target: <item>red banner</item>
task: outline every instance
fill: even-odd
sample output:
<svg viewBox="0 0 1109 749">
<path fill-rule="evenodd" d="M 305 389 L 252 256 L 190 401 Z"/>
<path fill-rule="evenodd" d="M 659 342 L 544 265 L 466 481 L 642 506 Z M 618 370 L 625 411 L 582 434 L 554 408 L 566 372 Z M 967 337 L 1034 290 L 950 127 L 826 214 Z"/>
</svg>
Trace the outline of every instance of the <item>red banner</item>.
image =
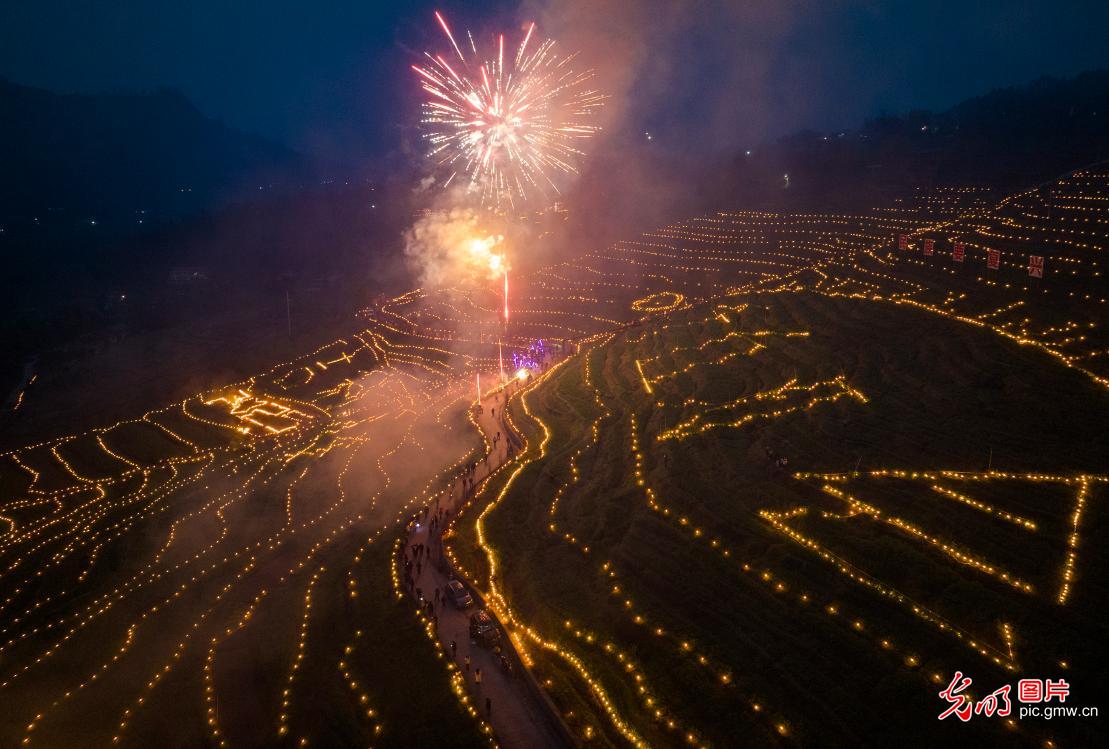
<svg viewBox="0 0 1109 749">
<path fill-rule="evenodd" d="M 988 252 L 987 267 L 991 270 L 995 270 L 999 269 L 1000 261 L 1000 251 L 991 248 Z"/>
<path fill-rule="evenodd" d="M 1029 276 L 1042 279 L 1044 271 L 1044 257 L 1032 255 L 1029 258 L 1029 266 L 1028 268 Z"/>
<path fill-rule="evenodd" d="M 934 240 L 929 238 L 925 238 L 923 242 L 923 254 L 926 256 L 932 256 L 934 253 Z"/>
<path fill-rule="evenodd" d="M 955 262 L 964 262 L 965 254 L 965 244 L 961 241 L 955 241 L 952 252 L 952 257 Z"/>
<path fill-rule="evenodd" d="M 909 250 L 909 240 L 908 236 L 904 234 L 900 234 L 898 240 L 898 250 Z"/>
</svg>

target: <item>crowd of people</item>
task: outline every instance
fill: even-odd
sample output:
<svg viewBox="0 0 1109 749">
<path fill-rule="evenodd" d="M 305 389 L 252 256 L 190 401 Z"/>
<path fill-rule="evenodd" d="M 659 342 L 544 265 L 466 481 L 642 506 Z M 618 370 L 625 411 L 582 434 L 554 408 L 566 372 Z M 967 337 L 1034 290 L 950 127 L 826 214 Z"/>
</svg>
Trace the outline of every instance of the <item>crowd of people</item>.
<svg viewBox="0 0 1109 749">
<path fill-rule="evenodd" d="M 464 466 L 456 477 L 449 491 L 437 497 L 433 504 L 423 507 L 412 519 L 407 542 L 402 549 L 404 587 L 415 599 L 422 612 L 431 622 L 437 637 L 447 637 L 445 630 L 455 627 L 468 616 L 464 608 L 456 612 L 446 612 L 449 603 L 446 586 L 455 578 L 443 550 L 443 535 L 457 511 L 471 500 L 480 484 L 502 463 L 513 459 L 517 451 L 518 441 L 508 427 L 504 412 L 510 393 L 531 382 L 530 372 L 525 380 L 513 379 L 487 401 L 492 427 L 488 428 L 490 448 L 483 457 Z M 453 632 L 447 645 L 451 658 L 459 667 L 478 700 L 483 700 L 487 718 L 492 716 L 492 693 L 500 688 L 483 687 L 486 678 L 477 660 L 483 660 L 507 677 L 514 675 L 513 661 L 499 639 L 487 649 L 480 649 L 471 637 L 466 638 L 461 660 L 459 641 L 466 632 Z M 475 417 L 484 416 L 485 406 L 479 403 L 474 406 Z"/>
</svg>

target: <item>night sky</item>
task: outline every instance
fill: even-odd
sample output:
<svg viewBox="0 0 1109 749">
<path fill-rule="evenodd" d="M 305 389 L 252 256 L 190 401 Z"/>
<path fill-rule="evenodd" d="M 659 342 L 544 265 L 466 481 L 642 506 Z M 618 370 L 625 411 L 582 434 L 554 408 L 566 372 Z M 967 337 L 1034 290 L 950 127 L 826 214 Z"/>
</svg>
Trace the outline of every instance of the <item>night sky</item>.
<svg viewBox="0 0 1109 749">
<path fill-rule="evenodd" d="M 610 34 L 643 42 L 642 56 L 611 61 L 630 68 L 622 83 L 629 106 L 614 128 L 648 131 L 666 143 L 710 143 L 713 149 L 737 148 L 806 127 L 825 130 L 851 126 L 883 110 L 940 109 L 995 87 L 1020 84 L 1044 75 L 1065 76 L 1109 65 L 1109 4 L 1101 0 L 1004 0 L 924 2 L 690 3 L 680 18 L 657 12 L 658 3 L 596 1 L 586 4 Z M 423 49 L 442 46 L 432 12 L 440 7 L 458 28 L 516 28 L 523 20 L 566 17 L 578 3 L 519 6 L 517 2 L 475 1 L 463 3 L 192 0 L 183 4 L 129 0 L 6 0 L 0 19 L 0 74 L 16 82 L 63 92 L 179 88 L 209 116 L 328 158 L 375 158 L 404 148 L 418 104 L 409 65 Z M 552 20 L 550 33 L 575 26 Z"/>
</svg>

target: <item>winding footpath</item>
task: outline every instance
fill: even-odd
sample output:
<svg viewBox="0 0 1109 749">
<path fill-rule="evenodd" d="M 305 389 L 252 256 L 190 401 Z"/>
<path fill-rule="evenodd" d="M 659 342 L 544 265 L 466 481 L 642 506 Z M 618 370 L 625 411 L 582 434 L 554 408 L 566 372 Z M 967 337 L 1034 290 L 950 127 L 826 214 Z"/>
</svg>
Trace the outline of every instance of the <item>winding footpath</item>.
<svg viewBox="0 0 1109 749">
<path fill-rule="evenodd" d="M 482 717 L 491 725 L 497 744 L 510 749 L 539 749 L 573 746 L 573 742 L 555 707 L 545 696 L 521 663 L 501 625 L 501 647 L 512 668 L 510 673 L 502 667 L 499 654 L 470 640 L 469 617 L 481 607 L 481 602 L 471 589 L 475 605 L 464 609 L 456 609 L 445 598 L 446 585 L 453 576 L 442 552 L 441 534 L 443 527 L 487 477 L 510 460 L 508 428 L 500 413 L 507 400 L 506 393 L 494 393 L 482 401 L 477 423 L 492 447 L 486 459 L 478 461 L 468 487 L 457 478 L 448 497 L 433 504 L 423 519 L 412 523 L 403 551 L 405 558 L 413 562 L 413 585 L 432 606 L 437 619 L 437 634 L 447 653 L 451 653 L 464 678 L 466 691 Z M 420 543 L 424 548 L 422 555 L 416 551 Z M 494 445 L 494 435 L 501 435 Z"/>
</svg>

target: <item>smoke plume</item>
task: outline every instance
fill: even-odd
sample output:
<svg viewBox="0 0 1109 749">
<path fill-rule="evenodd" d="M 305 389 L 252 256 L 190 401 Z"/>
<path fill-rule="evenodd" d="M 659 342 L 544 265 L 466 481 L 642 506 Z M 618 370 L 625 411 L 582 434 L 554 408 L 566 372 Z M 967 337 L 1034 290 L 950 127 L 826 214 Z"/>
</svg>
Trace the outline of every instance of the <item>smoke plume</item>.
<svg viewBox="0 0 1109 749">
<path fill-rule="evenodd" d="M 505 238 L 509 228 L 507 220 L 481 210 L 476 200 L 469 199 L 460 191 L 446 193 L 421 214 L 404 234 L 406 260 L 422 286 L 431 287 L 499 279 L 510 265 L 509 247 Z"/>
</svg>

